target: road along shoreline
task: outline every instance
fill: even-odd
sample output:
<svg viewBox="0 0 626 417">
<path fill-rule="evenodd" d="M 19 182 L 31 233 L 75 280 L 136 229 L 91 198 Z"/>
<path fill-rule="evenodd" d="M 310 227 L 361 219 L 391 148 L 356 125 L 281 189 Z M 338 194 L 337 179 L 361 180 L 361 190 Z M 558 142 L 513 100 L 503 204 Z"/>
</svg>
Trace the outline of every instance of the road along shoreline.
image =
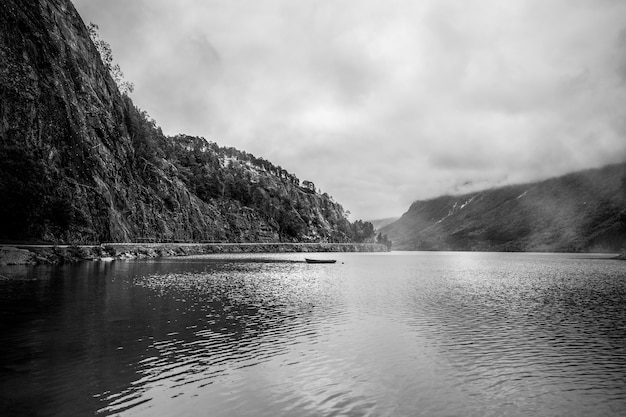
<svg viewBox="0 0 626 417">
<path fill-rule="evenodd" d="M 104 243 L 100 245 L 4 245 L 0 246 L 0 265 L 54 264 L 59 263 L 76 262 L 88 260 L 101 261 L 182 256 L 209 254 L 248 253 L 341 252 L 385 252 L 389 250 L 385 245 L 373 243 L 296 243 L 277 242 L 273 243 Z"/>
</svg>

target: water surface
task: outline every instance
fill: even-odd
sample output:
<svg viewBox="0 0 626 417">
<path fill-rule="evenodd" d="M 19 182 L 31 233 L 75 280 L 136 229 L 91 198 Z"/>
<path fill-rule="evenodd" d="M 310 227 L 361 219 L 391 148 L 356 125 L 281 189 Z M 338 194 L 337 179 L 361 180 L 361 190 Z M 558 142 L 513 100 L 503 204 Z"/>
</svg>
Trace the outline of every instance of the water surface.
<svg viewBox="0 0 626 417">
<path fill-rule="evenodd" d="M 3 267 L 0 271 L 0 414 L 4 416 L 118 415 L 123 416 L 327 416 L 333 415 L 356 416 L 619 416 L 626 408 L 626 263 L 596 255 L 392 252 L 385 254 L 325 254 L 339 260 L 336 264 L 307 265 L 302 254 L 214 256 L 135 261 L 96 262 L 56 267 Z"/>
</svg>

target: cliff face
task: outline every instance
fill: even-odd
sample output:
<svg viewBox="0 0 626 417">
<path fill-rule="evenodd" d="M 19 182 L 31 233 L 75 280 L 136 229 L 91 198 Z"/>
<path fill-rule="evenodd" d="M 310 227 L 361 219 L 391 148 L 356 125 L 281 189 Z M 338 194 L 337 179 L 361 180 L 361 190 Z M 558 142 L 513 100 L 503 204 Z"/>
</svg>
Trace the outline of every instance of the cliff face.
<svg viewBox="0 0 626 417">
<path fill-rule="evenodd" d="M 98 217 L 89 215 L 102 209 L 103 203 L 96 193 L 98 178 L 115 178 L 125 171 L 128 148 L 128 137 L 120 122 L 124 118 L 122 102 L 114 84 L 99 61 L 90 59 L 96 51 L 87 38 L 80 36 L 83 24 L 71 4 L 62 1 L 30 2 L 7 0 L 0 4 L 0 129 L 2 168 L 1 192 L 3 197 L 2 218 L 5 234 L 18 235 L 37 235 L 48 234 L 64 227 L 70 218 L 80 216 L 80 226 L 86 234 L 93 236 L 108 220 L 103 210 Z M 71 210 L 66 219 L 63 212 Z"/>
<path fill-rule="evenodd" d="M 69 0 L 3 0 L 0 4 L 0 192 L 0 238 L 7 240 L 40 240 L 77 243 L 144 240 L 221 241 L 227 240 L 248 242 L 318 240 L 350 241 L 350 228 L 341 206 L 325 196 L 300 188 L 294 176 L 263 160 L 264 170 L 258 169 L 243 157 L 246 153 L 215 146 L 201 150 L 202 138 L 168 138 L 126 97 L 121 95 L 103 64 L 82 20 Z M 235 191 L 245 183 L 243 192 Z"/>
<path fill-rule="evenodd" d="M 595 251 L 618 252 L 626 245 L 626 163 L 595 170 L 584 171 L 536 183 L 505 187 L 458 196 L 445 196 L 426 201 L 415 201 L 401 219 L 381 229 L 393 241 L 393 250 L 470 250 L 493 251 Z"/>
</svg>

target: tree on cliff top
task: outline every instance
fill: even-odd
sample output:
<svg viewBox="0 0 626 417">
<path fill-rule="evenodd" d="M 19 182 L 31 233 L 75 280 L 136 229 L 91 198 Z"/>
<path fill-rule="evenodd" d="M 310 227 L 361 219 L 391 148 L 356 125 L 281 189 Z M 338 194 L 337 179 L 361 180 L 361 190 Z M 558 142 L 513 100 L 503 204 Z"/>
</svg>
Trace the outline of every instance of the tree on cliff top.
<svg viewBox="0 0 626 417">
<path fill-rule="evenodd" d="M 90 22 L 87 28 L 92 41 L 96 47 L 105 66 L 118 87 L 121 93 L 127 95 L 133 92 L 134 88 L 134 84 L 131 82 L 126 80 L 119 64 L 113 62 L 113 56 L 110 44 L 102 39 L 98 32 L 99 26 L 91 22 Z"/>
</svg>

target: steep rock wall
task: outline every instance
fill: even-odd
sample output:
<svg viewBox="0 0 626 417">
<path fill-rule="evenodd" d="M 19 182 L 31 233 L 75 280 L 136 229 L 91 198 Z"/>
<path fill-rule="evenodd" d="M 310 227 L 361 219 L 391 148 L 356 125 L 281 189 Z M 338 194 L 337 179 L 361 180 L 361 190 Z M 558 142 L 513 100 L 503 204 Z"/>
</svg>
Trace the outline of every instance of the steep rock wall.
<svg viewBox="0 0 626 417">
<path fill-rule="evenodd" d="M 231 198 L 201 199 L 187 187 L 171 163 L 162 157 L 147 162 L 134 145 L 131 123 L 140 114 L 130 99 L 121 95 L 102 62 L 79 15 L 69 0 L 3 0 L 0 4 L 0 161 L 0 193 L 4 204 L 0 205 L 0 239 L 24 241 L 30 240 L 77 243 L 120 242 L 141 240 L 270 242 L 285 238 L 278 219 L 261 213 L 253 207 Z M 268 204 L 280 205 L 291 199 L 295 204 L 280 210 L 301 227 L 291 234 L 291 241 L 329 239 L 347 241 L 349 225 L 341 206 L 318 194 L 309 194 L 284 179 L 268 176 L 279 195 L 289 197 L 280 201 L 267 193 Z M 147 133 L 163 141 L 156 128 Z"/>
</svg>

